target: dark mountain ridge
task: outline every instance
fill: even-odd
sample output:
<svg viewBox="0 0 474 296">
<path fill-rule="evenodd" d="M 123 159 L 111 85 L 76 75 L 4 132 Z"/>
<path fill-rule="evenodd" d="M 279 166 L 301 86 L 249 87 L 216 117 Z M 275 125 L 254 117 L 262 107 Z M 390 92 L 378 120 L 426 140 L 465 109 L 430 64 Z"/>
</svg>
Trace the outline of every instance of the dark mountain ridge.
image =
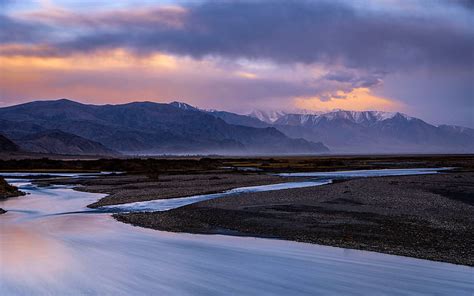
<svg viewBox="0 0 474 296">
<path fill-rule="evenodd" d="M 17 142 L 20 146 L 22 150 L 31 152 L 40 153 L 62 154 L 79 155 L 113 155 L 118 153 L 108 148 L 97 142 L 72 134 L 57 130 L 47 130 L 45 131 L 26 136 L 18 140 Z"/>
<path fill-rule="evenodd" d="M 291 139 L 273 127 L 261 128 L 230 124 L 221 119 L 202 111 L 191 108 L 186 103 L 181 105 L 146 102 L 136 102 L 118 105 L 87 105 L 63 99 L 54 101 L 38 101 L 10 107 L 0 108 L 0 126 L 4 132 L 14 138 L 21 138 L 39 131 L 57 130 L 97 142 L 110 149 L 132 154 L 187 153 L 250 154 L 256 153 L 277 154 L 319 153 L 328 151 L 324 144 L 311 142 L 301 139 Z M 27 127 L 25 132 L 22 126 Z"/>
</svg>

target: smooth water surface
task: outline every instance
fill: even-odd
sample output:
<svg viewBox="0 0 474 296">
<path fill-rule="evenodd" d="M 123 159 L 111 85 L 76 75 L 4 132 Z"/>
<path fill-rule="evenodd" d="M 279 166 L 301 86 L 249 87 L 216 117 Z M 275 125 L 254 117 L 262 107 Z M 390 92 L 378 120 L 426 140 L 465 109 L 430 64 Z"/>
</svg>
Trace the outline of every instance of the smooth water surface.
<svg viewBox="0 0 474 296">
<path fill-rule="evenodd" d="M 144 229 L 116 222 L 107 214 L 93 212 L 85 207 L 104 195 L 74 191 L 64 186 L 38 188 L 23 180 L 8 180 L 30 194 L 0 202 L 0 206 L 10 211 L 0 216 L 0 295 L 141 295 L 145 294 L 164 295 L 299 295 L 331 294 L 358 295 L 382 294 L 397 295 L 473 295 L 473 268 L 449 264 L 369 252 L 322 246 L 278 240 L 210 235 L 177 234 Z"/>
</svg>

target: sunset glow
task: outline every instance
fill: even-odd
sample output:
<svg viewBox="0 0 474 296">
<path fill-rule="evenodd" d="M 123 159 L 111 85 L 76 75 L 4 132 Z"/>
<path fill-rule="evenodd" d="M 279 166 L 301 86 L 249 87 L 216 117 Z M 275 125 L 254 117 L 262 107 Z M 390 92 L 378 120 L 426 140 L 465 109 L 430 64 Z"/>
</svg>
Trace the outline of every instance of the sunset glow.
<svg viewBox="0 0 474 296">
<path fill-rule="evenodd" d="M 376 96 L 371 93 L 370 89 L 366 88 L 356 88 L 349 92 L 339 91 L 333 96 L 326 100 L 317 97 L 295 98 L 295 103 L 298 108 L 302 109 L 320 111 L 329 111 L 337 109 L 360 111 L 371 110 L 394 111 L 403 111 L 404 107 L 402 103 L 389 99 Z"/>
<path fill-rule="evenodd" d="M 81 4 L 77 1 L 43 1 L 7 2 L 1 15 L 4 34 L 0 46 L 1 88 L 0 105 L 10 105 L 37 99 L 71 98 L 83 102 L 100 104 L 136 100 L 168 102 L 178 98 L 203 108 L 217 108 L 244 113 L 259 108 L 290 110 L 301 109 L 399 110 L 431 120 L 469 125 L 474 125 L 469 109 L 473 107 L 472 64 L 473 36 L 471 12 L 461 5 L 436 4 L 427 8 L 414 1 L 409 5 L 394 0 L 365 6 L 344 0 L 271 5 L 265 2 L 230 1 L 218 4 L 205 1 L 190 2 L 166 1 L 160 4 L 137 1 L 120 1 L 108 4 L 98 2 Z M 336 12 L 344 22 L 324 17 Z M 439 118 L 436 111 L 448 109 L 452 112 L 442 112 L 444 118 Z M 426 25 L 428 16 L 431 24 L 436 23 L 436 27 Z M 453 17 L 446 18 L 447 8 Z"/>
</svg>

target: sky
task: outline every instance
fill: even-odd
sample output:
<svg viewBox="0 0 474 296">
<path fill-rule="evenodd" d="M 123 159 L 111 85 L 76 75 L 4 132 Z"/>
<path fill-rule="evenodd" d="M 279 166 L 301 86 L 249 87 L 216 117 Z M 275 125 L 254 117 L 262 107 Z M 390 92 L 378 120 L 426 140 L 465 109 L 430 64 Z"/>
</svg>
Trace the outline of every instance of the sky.
<svg viewBox="0 0 474 296">
<path fill-rule="evenodd" d="M 139 0 L 134 1 L 56 0 L 0 0 L 0 107 L 36 100 L 67 98 L 85 103 L 100 104 L 150 101 L 161 102 L 182 101 L 199 107 L 245 113 L 255 109 L 296 111 L 301 110 L 329 111 L 333 109 L 399 111 L 435 124 L 451 124 L 474 127 L 474 0 L 402 0 L 242 1 L 232 0 L 210 1 L 161 1 Z"/>
</svg>

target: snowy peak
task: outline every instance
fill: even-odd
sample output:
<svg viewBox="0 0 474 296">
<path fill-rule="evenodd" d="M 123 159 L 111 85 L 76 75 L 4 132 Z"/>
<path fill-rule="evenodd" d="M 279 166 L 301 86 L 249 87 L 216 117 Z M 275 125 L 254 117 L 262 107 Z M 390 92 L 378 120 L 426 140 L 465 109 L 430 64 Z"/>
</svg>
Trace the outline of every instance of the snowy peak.
<svg viewBox="0 0 474 296">
<path fill-rule="evenodd" d="M 290 125 L 299 126 L 314 125 L 318 123 L 321 119 L 321 115 L 311 114 L 287 114 L 277 119 L 274 123 L 278 125 Z"/>
<path fill-rule="evenodd" d="M 413 119 L 413 118 L 405 114 L 397 112 L 370 111 L 354 111 L 338 110 L 340 111 L 335 111 L 323 114 L 321 116 L 326 118 L 330 120 L 337 119 L 346 119 L 353 122 L 358 123 L 374 122 L 383 121 L 388 119 L 399 118 L 409 120 Z"/>
<path fill-rule="evenodd" d="M 264 122 L 272 124 L 276 122 L 279 119 L 287 114 L 286 112 L 282 111 L 269 111 L 255 110 L 248 114 L 248 116 L 256 118 Z"/>
<path fill-rule="evenodd" d="M 323 120 L 327 121 L 344 120 L 357 124 L 369 125 L 372 124 L 390 119 L 412 120 L 414 118 L 402 113 L 396 112 L 370 111 L 355 111 L 338 110 L 330 112 L 315 114 L 287 114 L 279 118 L 274 122 L 275 124 L 308 126 L 309 125 L 315 125 Z"/>
<path fill-rule="evenodd" d="M 199 111 L 199 109 L 193 106 L 186 103 L 175 101 L 172 102 L 168 104 L 170 105 L 180 109 L 190 111 Z"/>
</svg>

